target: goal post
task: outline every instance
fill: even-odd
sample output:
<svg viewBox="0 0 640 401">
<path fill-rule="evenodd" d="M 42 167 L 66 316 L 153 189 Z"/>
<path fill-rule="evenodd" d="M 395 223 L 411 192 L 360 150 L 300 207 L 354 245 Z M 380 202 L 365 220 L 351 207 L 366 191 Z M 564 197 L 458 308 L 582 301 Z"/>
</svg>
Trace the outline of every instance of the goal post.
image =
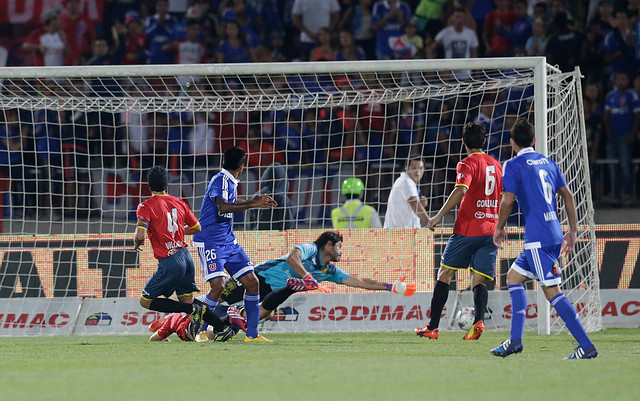
<svg viewBox="0 0 640 401">
<path fill-rule="evenodd" d="M 106 319 L 96 307 L 102 299 L 134 300 L 157 263 L 148 249 L 140 254 L 130 251 L 136 204 L 149 195 L 143 174 L 151 165 L 162 164 L 170 171 L 169 192 L 186 200 L 198 217 L 208 180 L 220 169 L 221 152 L 234 143 L 248 149 L 248 167 L 240 178 L 239 196 L 247 198 L 258 192 L 285 195 L 289 213 L 269 215 L 268 232 L 256 231 L 258 217 L 244 212 L 234 215 L 234 229 L 254 264 L 282 256 L 299 242 L 312 241 L 320 232 L 332 228 L 331 211 L 346 201 L 339 188 L 344 178 L 360 177 L 365 185 L 363 200 L 376 208 L 384 220 L 388 193 L 410 154 L 420 153 L 427 168 L 419 187 L 432 216 L 442 206 L 455 183 L 455 165 L 464 155 L 460 134 L 466 121 L 481 121 L 488 129 L 487 152 L 503 162 L 512 156 L 507 131 L 516 118 L 528 118 L 536 129 L 536 150 L 554 159 L 560 166 L 575 197 L 579 216 L 578 244 L 572 257 L 562 261 L 564 292 L 577 306 L 587 331 L 601 330 L 598 266 L 579 72 L 563 73 L 546 63 L 545 57 L 338 62 L 0 68 L 0 274 L 0 297 L 8 300 L 0 310 L 0 316 L 13 316 L 11 322 L 0 320 L 0 336 L 21 328 L 28 334 L 47 332 L 37 319 L 34 328 L 21 327 L 20 319 L 30 322 L 40 300 L 62 317 L 63 309 L 74 325 L 99 323 Z M 440 256 L 453 225 L 453 211 L 438 230 L 346 229 L 343 261 L 337 264 L 350 274 L 389 282 L 404 274 L 417 283 L 420 293 L 411 304 L 329 283 L 332 295 L 296 295 L 290 305 L 308 305 L 312 330 L 406 330 L 424 323 L 429 298 L 423 293 L 432 291 Z M 507 305 L 506 270 L 522 248 L 522 215 L 516 211 L 509 221 L 509 245 L 499 253 L 494 291 L 490 291 L 489 306 L 495 308 Z M 534 323 L 526 326 L 542 335 L 564 330 L 562 321 L 554 316 L 535 282 L 526 288 L 538 291 Z M 469 286 L 468 273 L 460 272 L 453 288 L 463 291 Z M 469 300 L 461 296 L 447 304 L 449 311 Z M 494 310 L 495 328 L 509 329 Z M 292 330 L 308 330 L 300 321 L 290 321 Z M 319 298 L 327 308 L 325 312 L 312 304 Z M 195 248 L 191 248 L 197 267 L 200 263 Z M 368 303 L 381 301 L 380 312 Z M 121 321 L 133 321 L 127 311 Z"/>
</svg>

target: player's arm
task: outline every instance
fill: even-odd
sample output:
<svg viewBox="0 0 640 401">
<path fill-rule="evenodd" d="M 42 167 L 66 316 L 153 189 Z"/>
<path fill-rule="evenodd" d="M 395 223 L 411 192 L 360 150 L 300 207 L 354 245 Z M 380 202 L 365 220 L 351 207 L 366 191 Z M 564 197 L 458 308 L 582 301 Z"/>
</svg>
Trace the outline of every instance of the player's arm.
<svg viewBox="0 0 640 401">
<path fill-rule="evenodd" d="M 309 274 L 305 268 L 302 262 L 302 253 L 299 248 L 294 248 L 289 254 L 286 260 L 287 262 L 292 268 L 298 276 L 302 278 Z"/>
<path fill-rule="evenodd" d="M 428 224 L 429 222 L 429 218 L 424 205 L 416 196 L 412 196 L 407 199 L 412 211 L 418 216 L 423 223 Z"/>
<path fill-rule="evenodd" d="M 158 332 L 157 332 L 150 336 L 149 341 L 171 341 L 167 338 L 161 338 L 158 334 Z"/>
<path fill-rule="evenodd" d="M 272 208 L 277 206 L 277 202 L 272 198 L 265 194 L 264 194 L 259 197 L 255 199 L 247 200 L 238 200 L 235 202 L 228 202 L 218 197 L 215 198 L 216 203 L 221 214 L 241 212 L 248 209 L 255 208 Z"/>
<path fill-rule="evenodd" d="M 503 191 L 499 209 L 498 218 L 498 222 L 496 226 L 496 231 L 494 232 L 493 239 L 494 244 L 500 249 L 504 248 L 502 244 L 503 244 L 506 239 L 506 233 L 505 229 L 506 223 L 512 211 L 515 200 L 515 194 L 507 191 Z"/>
<path fill-rule="evenodd" d="M 416 285 L 412 283 L 404 283 L 405 276 L 393 283 L 387 283 L 381 282 L 371 279 L 366 279 L 350 276 L 339 283 L 352 287 L 373 290 L 385 290 L 407 296 L 412 296 L 416 290 Z"/>
<path fill-rule="evenodd" d="M 443 217 L 460 203 L 468 190 L 468 187 L 465 185 L 457 185 L 454 189 L 449 196 L 445 203 L 434 217 L 428 222 L 427 227 L 433 231 L 436 226 L 440 223 Z"/>
<path fill-rule="evenodd" d="M 577 220 L 578 222 L 577 212 L 573 196 L 568 186 L 564 186 L 557 190 L 564 202 L 569 224 L 569 231 L 564 236 L 564 245 L 562 251 L 563 254 L 568 255 L 573 249 L 577 240 Z"/>
<path fill-rule="evenodd" d="M 199 222 L 198 222 L 194 225 L 196 226 L 189 227 L 185 227 L 184 232 L 185 235 L 193 235 L 197 233 L 201 232 L 202 228 Z"/>
</svg>

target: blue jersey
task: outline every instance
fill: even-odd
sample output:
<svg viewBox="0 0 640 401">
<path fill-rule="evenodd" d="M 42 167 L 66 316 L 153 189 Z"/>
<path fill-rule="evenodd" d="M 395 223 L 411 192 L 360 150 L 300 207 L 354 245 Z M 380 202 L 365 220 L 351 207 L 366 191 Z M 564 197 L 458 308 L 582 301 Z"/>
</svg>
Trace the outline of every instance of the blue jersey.
<svg viewBox="0 0 640 401">
<path fill-rule="evenodd" d="M 237 199 L 237 186 L 238 182 L 228 170 L 222 169 L 222 171 L 214 176 L 211 180 L 208 186 L 202 203 L 200 219 L 199 220 L 203 230 L 193 236 L 193 241 L 207 244 L 224 245 L 229 245 L 237 242 L 232 229 L 232 225 L 233 213 L 220 214 L 216 201 L 217 198 L 230 203 L 235 203 Z"/>
<path fill-rule="evenodd" d="M 322 264 L 321 253 L 316 244 L 310 242 L 295 246 L 295 249 L 299 249 L 302 254 L 302 263 L 305 268 L 318 282 L 325 281 L 340 283 L 351 276 L 332 263 Z M 286 255 L 281 258 L 261 263 L 255 266 L 255 273 L 260 275 L 265 278 L 266 283 L 270 285 L 273 290 L 285 287 L 287 283 L 287 279 L 291 277 L 301 278 L 287 262 L 286 260 L 289 255 Z"/>
<path fill-rule="evenodd" d="M 611 134 L 615 136 L 622 135 L 627 135 L 632 131 L 635 119 L 635 112 L 640 111 L 639 96 L 632 90 L 629 89 L 623 92 L 612 91 L 607 94 L 605 102 L 605 110 L 609 110 L 611 114 L 610 123 Z"/>
<path fill-rule="evenodd" d="M 531 148 L 525 148 L 520 151 L 517 156 L 505 163 L 503 167 L 503 191 L 514 193 L 525 218 L 525 232 L 524 237 L 525 243 L 540 242 L 541 247 L 561 244 L 563 240 L 562 229 L 558 220 L 555 195 L 557 190 L 567 185 L 565 179 L 556 163 L 543 155 L 536 152 Z"/>
</svg>

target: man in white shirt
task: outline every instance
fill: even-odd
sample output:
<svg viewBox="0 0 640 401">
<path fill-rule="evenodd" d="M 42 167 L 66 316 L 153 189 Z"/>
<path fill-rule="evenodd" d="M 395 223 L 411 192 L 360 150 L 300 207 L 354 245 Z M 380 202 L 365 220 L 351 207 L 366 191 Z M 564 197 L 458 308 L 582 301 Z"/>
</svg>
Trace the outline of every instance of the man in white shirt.
<svg viewBox="0 0 640 401">
<path fill-rule="evenodd" d="M 443 46 L 445 58 L 477 58 L 479 42 L 476 33 L 472 30 L 464 26 L 464 19 L 465 17 L 464 10 L 458 8 L 454 11 L 453 18 L 453 25 L 442 29 L 437 35 L 431 49 L 435 51 L 438 46 Z M 459 70 L 454 72 L 457 79 L 470 79 L 470 74 L 469 70 Z"/>
<path fill-rule="evenodd" d="M 394 183 L 389 196 L 385 219 L 384 228 L 420 228 L 422 221 L 425 225 L 430 221 L 426 211 L 427 201 L 425 196 L 420 197 L 417 184 L 422 178 L 424 174 L 424 163 L 420 156 L 410 156 L 406 165 L 405 170 Z"/>
<path fill-rule="evenodd" d="M 316 46 L 317 36 L 319 29 L 325 27 L 330 29 L 334 28 L 339 19 L 340 7 L 337 0 L 295 0 L 292 9 L 292 19 L 294 24 L 300 31 L 301 58 L 308 61 L 311 50 Z"/>
</svg>

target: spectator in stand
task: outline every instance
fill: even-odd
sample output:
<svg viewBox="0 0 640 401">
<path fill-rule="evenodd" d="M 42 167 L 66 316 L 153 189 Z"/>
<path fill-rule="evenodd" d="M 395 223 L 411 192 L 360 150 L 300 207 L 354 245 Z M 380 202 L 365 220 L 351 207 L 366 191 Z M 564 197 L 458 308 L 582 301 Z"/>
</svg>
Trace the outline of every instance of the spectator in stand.
<svg viewBox="0 0 640 401">
<path fill-rule="evenodd" d="M 614 25 L 616 24 L 614 14 L 614 0 L 600 0 L 595 11 L 595 12 L 588 22 L 590 24 L 595 23 L 599 23 L 602 29 L 605 34 L 613 29 Z"/>
<path fill-rule="evenodd" d="M 145 64 L 148 57 L 145 50 L 145 42 L 146 40 L 143 28 L 137 16 L 133 15 L 126 18 L 124 24 L 127 31 L 125 38 L 125 53 L 120 64 L 125 65 L 134 65 Z"/>
<path fill-rule="evenodd" d="M 196 112 L 193 116 L 193 125 L 188 135 L 190 142 L 190 148 L 194 156 L 195 162 L 195 166 L 202 167 L 208 167 L 209 154 L 210 155 L 214 153 L 215 141 L 216 135 L 214 126 L 209 120 L 214 118 L 206 112 Z"/>
<path fill-rule="evenodd" d="M 435 50 L 440 46 L 444 46 L 444 54 L 445 58 L 474 58 L 478 57 L 478 49 L 479 43 L 476 33 L 472 30 L 464 26 L 464 11 L 458 7 L 454 12 L 453 17 L 453 25 L 445 28 L 438 33 L 427 54 L 435 57 Z M 458 70 L 453 72 L 456 78 L 462 80 L 470 78 L 470 70 Z"/>
<path fill-rule="evenodd" d="M 11 198 L 12 211 L 11 218 L 19 218 L 26 217 L 23 208 L 25 205 L 25 196 L 27 192 L 35 193 L 35 187 L 31 188 L 36 181 L 33 166 L 26 165 L 27 161 L 23 162 L 23 148 L 22 144 L 23 130 L 25 136 L 28 134 L 26 126 L 20 123 L 17 109 L 10 109 L 0 112 L 2 119 L 0 126 L 0 174 L 3 179 L 9 179 L 10 185 L 9 190 Z M 26 211 L 29 216 L 33 216 L 33 208 Z"/>
<path fill-rule="evenodd" d="M 163 51 L 170 51 L 176 53 L 176 64 L 203 64 L 208 62 L 206 51 L 206 46 L 204 41 L 199 40 L 199 33 L 201 30 L 200 23 L 196 20 L 190 20 L 188 26 L 186 38 L 179 39 L 163 46 Z M 198 84 L 202 77 L 186 76 L 178 76 L 178 82 L 183 91 L 187 91 L 192 84 Z"/>
<path fill-rule="evenodd" d="M 188 27 L 191 22 L 195 21 L 199 23 L 203 16 L 201 8 L 196 6 L 190 6 L 185 14 L 185 18 L 174 25 L 172 33 L 172 41 L 183 39 L 187 36 Z M 198 35 L 198 41 L 206 42 L 209 32 L 205 32 L 202 30 L 202 26 L 200 23 L 200 29 Z"/>
<path fill-rule="evenodd" d="M 166 52 L 162 50 L 165 45 L 171 42 L 173 33 L 173 29 L 177 22 L 175 18 L 168 13 L 169 7 L 168 0 L 157 0 L 155 7 L 156 14 L 147 18 L 145 28 L 145 32 L 149 54 L 149 64 L 171 64 L 175 62 L 174 54 L 171 52 Z"/>
<path fill-rule="evenodd" d="M 590 83 L 585 90 L 585 95 L 583 98 L 583 104 L 589 161 L 590 174 L 592 186 L 593 198 L 599 201 L 602 195 L 601 190 L 601 185 L 597 184 L 602 178 L 599 166 L 595 163 L 601 155 L 600 150 L 602 146 L 604 130 L 602 115 L 598 102 L 593 100 L 591 96 L 587 95 L 587 92 L 593 92 L 595 88 L 596 96 L 598 90 L 596 84 Z"/>
<path fill-rule="evenodd" d="M 309 61 L 334 61 L 335 51 L 331 42 L 331 34 L 328 28 L 323 27 L 318 30 L 317 39 L 317 45 L 311 52 L 309 57 Z"/>
<path fill-rule="evenodd" d="M 65 32 L 62 29 L 62 21 L 59 10 L 55 9 L 49 9 L 44 12 L 43 17 L 44 26 L 32 32 L 25 40 L 22 46 L 24 50 L 34 52 L 35 57 L 34 66 L 60 66 L 65 65 L 64 61 L 65 57 L 69 57 L 71 53 Z"/>
<path fill-rule="evenodd" d="M 80 4 L 80 0 L 66 0 L 65 4 L 65 8 L 62 13 L 62 30 L 65 32 L 70 50 L 70 54 L 66 61 L 65 65 L 76 65 L 81 64 L 81 56 L 86 53 L 90 52 L 91 43 L 96 36 L 94 23 L 83 13 Z"/>
<path fill-rule="evenodd" d="M 87 137 L 87 113 L 80 113 L 72 111 L 64 111 L 60 113 L 62 160 L 64 188 L 64 203 L 65 216 L 78 219 L 89 217 L 90 205 L 90 184 L 89 161 Z"/>
<path fill-rule="evenodd" d="M 340 31 L 339 40 L 340 44 L 338 52 L 336 53 L 335 60 L 338 61 L 351 61 L 362 60 L 366 59 L 366 55 L 363 49 L 355 44 L 353 34 L 350 30 L 344 29 Z"/>
<path fill-rule="evenodd" d="M 114 166 L 116 150 L 121 147 L 115 144 L 121 139 L 117 137 L 116 127 L 120 125 L 116 114 L 105 112 L 90 112 L 88 118 L 89 124 L 89 130 L 88 134 L 90 155 L 97 156 L 89 158 L 93 166 L 98 165 L 102 162 L 110 166 Z M 117 49 L 110 51 L 106 38 L 99 37 L 94 40 L 92 47 L 92 58 L 89 65 L 118 65 L 125 52 L 124 26 L 119 24 L 113 28 Z M 103 78 L 93 79 L 90 83 L 88 96 L 109 97 L 116 97 L 121 95 L 121 86 L 116 78 Z"/>
<path fill-rule="evenodd" d="M 576 66 L 580 65 L 583 55 L 586 50 L 584 47 L 585 41 L 584 35 L 569 28 L 568 23 L 567 14 L 561 13 L 554 16 L 555 33 L 548 38 L 546 49 L 546 54 L 549 64 L 556 65 L 563 71 L 572 71 Z"/>
<path fill-rule="evenodd" d="M 372 0 L 359 0 L 353 9 L 353 13 L 352 30 L 356 44 L 362 48 L 366 55 L 366 59 L 372 60 L 375 59 L 376 37 L 372 29 Z"/>
<path fill-rule="evenodd" d="M 426 32 L 432 40 L 444 26 L 442 21 L 444 16 L 443 9 L 448 0 L 421 0 L 416 7 L 413 17 L 417 22 L 417 27 L 420 32 Z"/>
<path fill-rule="evenodd" d="M 250 166 L 263 168 L 270 165 L 275 162 L 278 163 L 286 164 L 285 154 L 276 149 L 271 138 L 266 138 L 261 135 L 259 126 L 252 124 L 248 127 L 247 139 L 239 142 L 238 145 L 244 149 L 247 149 L 247 162 L 251 162 Z"/>
<path fill-rule="evenodd" d="M 545 24 L 543 20 L 538 18 L 535 21 L 533 25 L 533 34 L 527 41 L 525 46 L 526 54 L 529 56 L 544 56 L 546 53 L 546 46 L 547 42 Z"/>
<path fill-rule="evenodd" d="M 224 29 L 224 33 L 222 37 L 222 41 L 216 53 L 217 63 L 246 63 L 252 61 L 251 55 L 248 44 L 242 31 L 239 25 L 236 21 L 226 21 L 223 25 Z"/>
<path fill-rule="evenodd" d="M 611 183 L 612 190 L 607 199 L 612 200 L 621 199 L 623 204 L 627 205 L 631 203 L 630 192 L 632 183 L 631 148 L 637 136 L 640 122 L 640 104 L 638 94 L 629 87 L 630 82 L 626 72 L 618 72 L 615 77 L 615 89 L 608 94 L 605 101 L 604 122 L 604 128 L 607 139 L 607 157 L 618 160 L 617 173 L 612 175 L 615 181 Z"/>
<path fill-rule="evenodd" d="M 510 41 L 511 51 L 511 55 L 518 57 L 527 55 L 526 46 L 527 41 L 533 34 L 533 21 L 527 13 L 527 0 L 515 0 L 513 9 L 516 20 L 512 31 L 508 35 Z"/>
<path fill-rule="evenodd" d="M 272 31 L 270 38 L 270 44 L 269 49 L 270 61 L 278 62 L 282 62 L 289 61 L 285 52 L 284 48 L 285 44 L 284 40 L 284 36 L 282 32 Z"/>
<path fill-rule="evenodd" d="M 503 33 L 512 31 L 515 21 L 515 16 L 513 10 L 509 9 L 509 0 L 495 0 L 497 8 L 489 13 L 485 20 L 483 30 L 483 41 L 485 45 L 485 51 L 487 56 L 492 57 L 503 57 L 508 56 L 510 47 L 508 37 Z"/>
<path fill-rule="evenodd" d="M 286 168 L 279 163 L 275 162 L 267 167 L 260 178 L 260 190 L 254 194 L 251 199 L 256 199 L 263 195 L 270 195 L 277 203 L 276 207 L 268 209 L 249 209 L 247 220 L 249 224 L 248 230 L 288 230 L 295 229 L 296 226 L 294 214 L 291 204 L 287 195 L 287 177 Z"/>
<path fill-rule="evenodd" d="M 411 19 L 407 21 L 405 28 L 405 34 L 400 38 L 409 45 L 409 50 L 404 58 L 419 58 L 423 57 L 424 53 L 424 42 L 421 36 L 417 34 L 417 23 L 415 19 Z"/>
<path fill-rule="evenodd" d="M 457 0 L 453 1 L 454 9 L 462 9 L 464 14 L 463 22 L 463 26 L 470 29 L 475 32 L 477 32 L 477 24 L 475 18 L 473 17 L 472 10 L 474 4 L 473 1 Z M 453 11 L 448 15 L 446 26 L 453 25 Z"/>
<path fill-rule="evenodd" d="M 295 0 L 291 11 L 293 23 L 300 32 L 300 51 L 299 55 L 301 59 L 308 60 L 312 49 L 316 46 L 317 36 L 321 27 L 328 27 L 332 31 L 339 21 L 340 7 L 337 0 L 326 0 L 322 1 L 312 0 Z"/>
<path fill-rule="evenodd" d="M 602 58 L 605 64 L 604 75 L 611 76 L 619 72 L 626 72 L 628 76 L 635 73 L 639 64 L 636 55 L 636 33 L 629 17 L 628 11 L 621 9 L 615 12 L 615 17 L 616 27 L 605 36 L 602 51 Z"/>
<path fill-rule="evenodd" d="M 377 60 L 389 60 L 397 58 L 396 50 L 403 50 L 407 47 L 401 42 L 401 37 L 404 33 L 403 27 L 406 22 L 411 16 L 411 12 L 409 7 L 404 1 L 396 0 L 380 0 L 373 5 L 372 18 L 373 23 L 372 30 L 377 31 L 376 54 Z M 399 48 L 395 49 L 397 43 Z M 391 41 L 394 45 L 389 45 Z"/>
</svg>

